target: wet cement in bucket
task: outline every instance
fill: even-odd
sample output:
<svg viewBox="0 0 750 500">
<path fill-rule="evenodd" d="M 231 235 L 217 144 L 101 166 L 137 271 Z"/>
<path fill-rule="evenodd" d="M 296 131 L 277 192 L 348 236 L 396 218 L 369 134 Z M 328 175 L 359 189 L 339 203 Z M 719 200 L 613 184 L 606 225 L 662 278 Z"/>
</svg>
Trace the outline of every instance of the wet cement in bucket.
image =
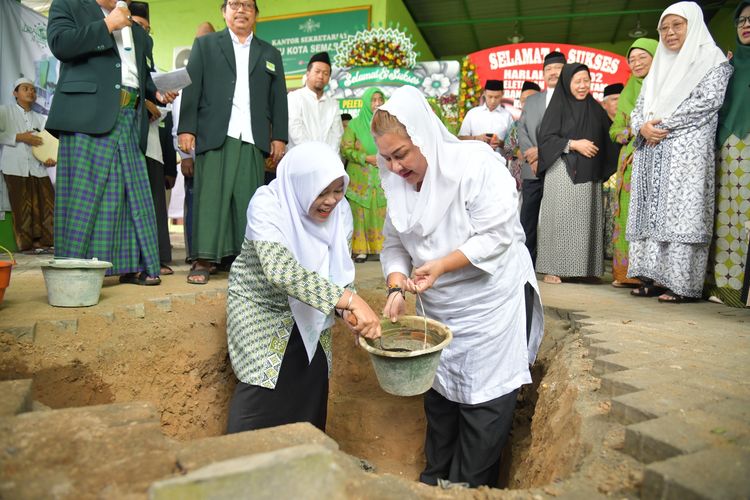
<svg viewBox="0 0 750 500">
<path fill-rule="evenodd" d="M 380 339 L 376 340 L 360 338 L 359 345 L 368 352 L 374 370 L 381 388 L 390 394 L 401 396 L 414 396 L 426 392 L 432 386 L 442 350 L 452 341 L 452 334 L 446 326 L 436 321 L 417 316 L 404 316 L 395 324 L 386 319 L 381 322 L 382 332 L 382 349 Z M 425 322 L 427 326 L 426 333 L 424 328 Z"/>
</svg>

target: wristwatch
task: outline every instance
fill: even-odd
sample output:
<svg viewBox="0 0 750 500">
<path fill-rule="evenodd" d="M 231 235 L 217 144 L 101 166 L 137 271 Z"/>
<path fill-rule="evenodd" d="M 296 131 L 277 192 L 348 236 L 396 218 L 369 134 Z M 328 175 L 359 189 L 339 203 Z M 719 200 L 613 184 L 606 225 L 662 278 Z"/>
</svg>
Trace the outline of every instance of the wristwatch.
<svg viewBox="0 0 750 500">
<path fill-rule="evenodd" d="M 392 293 L 397 292 L 401 293 L 402 297 L 405 298 L 405 292 L 401 287 L 395 286 L 388 286 L 387 291 L 387 298 L 388 296 L 389 298 Z"/>
</svg>

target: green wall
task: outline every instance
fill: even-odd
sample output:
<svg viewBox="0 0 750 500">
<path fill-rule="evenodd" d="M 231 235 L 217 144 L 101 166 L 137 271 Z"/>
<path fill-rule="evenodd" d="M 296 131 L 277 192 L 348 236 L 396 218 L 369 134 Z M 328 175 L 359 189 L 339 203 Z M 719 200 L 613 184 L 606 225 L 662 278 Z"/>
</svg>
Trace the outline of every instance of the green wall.
<svg viewBox="0 0 750 500">
<path fill-rule="evenodd" d="M 717 13 L 709 24 L 709 28 L 718 46 L 725 52 L 728 50 L 734 50 L 737 42 L 736 30 L 733 24 L 733 14 L 738 2 L 731 2 L 729 7 L 724 7 Z"/>
<path fill-rule="evenodd" d="M 149 3 L 152 28 L 155 45 L 154 54 L 157 66 L 164 70 L 172 70 L 173 47 L 192 45 L 196 29 L 201 22 L 210 21 L 218 31 L 226 27 L 220 11 L 221 0 L 151 0 Z M 260 11 L 258 21 L 270 17 L 290 15 L 309 12 L 371 5 L 371 21 L 373 26 L 393 24 L 398 23 L 409 30 L 416 44 L 416 49 L 421 52 L 420 60 L 432 60 L 434 57 L 401 0 L 374 0 L 369 3 L 365 0 L 257 0 Z"/>
</svg>

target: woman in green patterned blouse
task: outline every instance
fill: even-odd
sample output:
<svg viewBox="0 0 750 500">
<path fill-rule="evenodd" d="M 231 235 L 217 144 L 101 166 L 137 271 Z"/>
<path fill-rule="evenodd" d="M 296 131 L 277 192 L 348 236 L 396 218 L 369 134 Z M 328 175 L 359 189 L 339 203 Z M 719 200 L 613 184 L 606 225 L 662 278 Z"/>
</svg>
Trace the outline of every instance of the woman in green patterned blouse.
<svg viewBox="0 0 750 500">
<path fill-rule="evenodd" d="M 334 309 L 338 309 L 345 319 L 356 317 L 355 333 L 371 338 L 380 337 L 379 316 L 353 291 L 354 267 L 350 255 L 349 242 L 352 232 L 351 210 L 344 199 L 348 177 L 337 154 L 324 143 L 311 142 L 300 145 L 289 151 L 278 167 L 276 180 L 257 190 L 248 207 L 247 216 L 248 223 L 241 254 L 233 264 L 229 279 L 227 311 L 228 348 L 233 369 L 239 380 L 230 407 L 228 427 L 229 433 L 299 422 L 309 422 L 321 429 L 325 429 L 329 374 L 331 369 L 331 327 L 334 321 Z"/>
<path fill-rule="evenodd" d="M 386 209 L 386 202 L 380 180 L 376 159 L 377 149 L 370 130 L 370 124 L 375 110 L 384 103 L 384 93 L 379 89 L 374 87 L 367 90 L 362 97 L 363 106 L 357 117 L 352 120 L 343 135 L 341 150 L 347 162 L 346 170 L 351 180 L 346 196 L 352 208 L 354 230 L 352 240 L 352 251 L 355 256 L 355 262 L 364 262 L 369 255 L 378 257 L 383 247 L 383 227 Z"/>
</svg>

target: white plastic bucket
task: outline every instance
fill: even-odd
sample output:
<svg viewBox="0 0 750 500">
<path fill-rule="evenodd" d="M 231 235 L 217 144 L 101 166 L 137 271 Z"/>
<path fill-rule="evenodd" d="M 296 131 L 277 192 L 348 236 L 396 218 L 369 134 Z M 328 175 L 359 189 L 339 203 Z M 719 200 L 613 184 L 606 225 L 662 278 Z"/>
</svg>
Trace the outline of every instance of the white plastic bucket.
<svg viewBox="0 0 750 500">
<path fill-rule="evenodd" d="M 106 270 L 112 267 L 112 263 L 95 259 L 55 259 L 41 266 L 44 276 L 49 304 L 56 307 L 81 307 L 92 306 L 98 303 Z"/>
</svg>

